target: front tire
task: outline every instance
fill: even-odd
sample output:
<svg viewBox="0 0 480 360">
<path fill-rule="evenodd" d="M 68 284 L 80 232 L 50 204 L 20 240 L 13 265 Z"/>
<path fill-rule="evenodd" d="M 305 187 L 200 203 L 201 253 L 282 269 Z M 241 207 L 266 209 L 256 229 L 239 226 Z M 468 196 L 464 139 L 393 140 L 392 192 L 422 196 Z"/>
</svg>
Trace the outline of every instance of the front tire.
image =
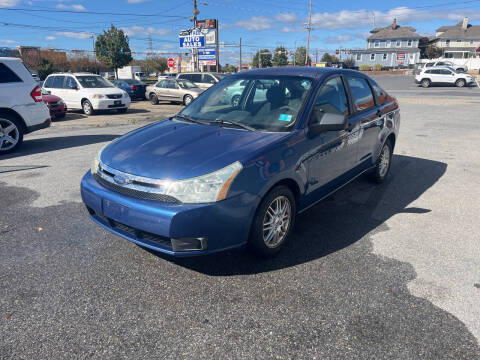
<svg viewBox="0 0 480 360">
<path fill-rule="evenodd" d="M 89 101 L 90 100 L 84 100 L 84 102 L 82 104 L 82 108 L 85 115 L 90 116 L 95 114 L 95 112 L 92 105 Z"/>
<path fill-rule="evenodd" d="M 159 101 L 157 96 L 154 94 L 150 94 L 150 101 L 152 105 L 157 105 Z"/>
<path fill-rule="evenodd" d="M 461 88 L 465 86 L 466 85 L 466 81 L 463 79 L 459 79 L 455 82 L 455 86 Z"/>
<path fill-rule="evenodd" d="M 430 87 L 431 83 L 432 82 L 428 79 L 424 79 L 421 81 L 421 85 L 423 88 L 427 88 Z"/>
<path fill-rule="evenodd" d="M 277 186 L 266 195 L 261 202 L 258 208 L 253 221 L 248 242 L 249 248 L 254 252 L 266 258 L 274 256 L 279 253 L 287 241 L 292 231 L 295 222 L 296 208 L 295 198 L 291 190 L 285 186 Z"/>
<path fill-rule="evenodd" d="M 6 154 L 12 152 L 18 148 L 23 142 L 23 134 L 24 132 L 22 124 L 15 118 L 8 115 L 0 115 L 0 154 Z"/>
<path fill-rule="evenodd" d="M 183 101 L 184 105 L 187 106 L 193 101 L 193 97 L 190 95 L 185 95 Z"/>
<path fill-rule="evenodd" d="M 390 140 L 387 140 L 383 146 L 373 171 L 371 174 L 371 178 L 374 182 L 378 183 L 382 183 L 386 178 L 388 174 L 390 169 L 392 156 L 393 152 L 393 147 Z"/>
</svg>

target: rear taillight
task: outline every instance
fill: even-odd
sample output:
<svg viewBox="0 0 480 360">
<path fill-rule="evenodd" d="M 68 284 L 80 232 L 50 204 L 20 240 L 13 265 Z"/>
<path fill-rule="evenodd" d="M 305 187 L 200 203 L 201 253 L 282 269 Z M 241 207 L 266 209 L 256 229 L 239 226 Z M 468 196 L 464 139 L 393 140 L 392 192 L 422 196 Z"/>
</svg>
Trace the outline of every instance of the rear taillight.
<svg viewBox="0 0 480 360">
<path fill-rule="evenodd" d="M 42 94 L 40 86 L 36 86 L 32 91 L 30 95 L 32 95 L 31 96 L 35 102 L 42 102 L 43 100 Z"/>
<path fill-rule="evenodd" d="M 130 85 L 130 89 L 132 90 L 136 90 L 140 87 L 136 85 L 132 85 L 131 87 Z"/>
</svg>

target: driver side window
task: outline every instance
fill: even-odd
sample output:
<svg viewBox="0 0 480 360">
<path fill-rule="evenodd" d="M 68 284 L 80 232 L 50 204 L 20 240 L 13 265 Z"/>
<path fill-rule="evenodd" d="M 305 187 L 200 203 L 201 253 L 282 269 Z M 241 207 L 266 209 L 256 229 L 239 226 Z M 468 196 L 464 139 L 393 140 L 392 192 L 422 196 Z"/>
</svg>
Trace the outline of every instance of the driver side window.
<svg viewBox="0 0 480 360">
<path fill-rule="evenodd" d="M 345 89 L 343 82 L 341 78 L 337 76 L 329 80 L 323 85 L 318 94 L 313 110 L 317 112 L 317 121 L 320 121 L 321 118 L 320 114 L 330 113 L 338 115 L 348 115 L 349 111 L 348 102 Z"/>
</svg>

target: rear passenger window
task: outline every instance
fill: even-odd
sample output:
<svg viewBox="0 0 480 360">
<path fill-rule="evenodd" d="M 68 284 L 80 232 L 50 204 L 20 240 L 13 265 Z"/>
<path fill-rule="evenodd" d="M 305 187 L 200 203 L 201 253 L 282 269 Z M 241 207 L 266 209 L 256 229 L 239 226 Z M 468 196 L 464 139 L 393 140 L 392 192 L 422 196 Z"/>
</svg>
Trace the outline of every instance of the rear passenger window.
<svg viewBox="0 0 480 360">
<path fill-rule="evenodd" d="M 321 109 L 323 113 L 331 113 L 341 115 L 349 115 L 348 103 L 344 86 L 342 79 L 339 77 L 334 77 L 326 82 L 322 87 L 319 92 L 315 103 L 315 107 L 317 110 Z"/>
<path fill-rule="evenodd" d="M 77 87 L 76 81 L 75 81 L 73 77 L 68 76 L 68 77 L 65 78 L 65 88 L 70 89 Z"/>
<path fill-rule="evenodd" d="M 381 88 L 380 87 L 376 82 L 372 81 L 371 80 L 371 84 L 373 88 L 377 98 L 378 103 L 381 105 L 382 105 L 386 102 L 387 98 L 386 92 Z"/>
<path fill-rule="evenodd" d="M 64 80 L 65 77 L 63 76 L 55 76 L 53 81 L 52 88 L 63 88 Z"/>
<path fill-rule="evenodd" d="M 8 67 L 4 64 L 0 62 L 0 83 L 5 83 L 22 82 L 22 81 L 19 76 L 18 76 Z"/>
<path fill-rule="evenodd" d="M 198 83 L 202 82 L 202 74 L 190 74 L 190 76 L 189 80 L 193 81 L 194 82 Z"/>
<path fill-rule="evenodd" d="M 356 111 L 360 111 L 368 109 L 375 106 L 372 92 L 370 87 L 365 79 L 358 77 L 352 77 L 347 77 L 348 84 L 350 88 L 353 99 L 354 106 Z"/>
</svg>

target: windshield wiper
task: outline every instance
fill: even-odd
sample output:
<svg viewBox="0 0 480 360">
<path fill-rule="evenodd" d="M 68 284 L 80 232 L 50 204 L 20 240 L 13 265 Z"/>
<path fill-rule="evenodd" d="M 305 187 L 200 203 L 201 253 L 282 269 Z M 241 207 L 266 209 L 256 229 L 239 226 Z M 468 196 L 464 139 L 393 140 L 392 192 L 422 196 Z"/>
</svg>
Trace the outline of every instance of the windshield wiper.
<svg viewBox="0 0 480 360">
<path fill-rule="evenodd" d="M 204 124 L 204 122 L 197 120 L 189 116 L 181 114 L 176 114 L 176 115 L 172 117 L 175 117 L 180 118 L 188 121 L 188 122 L 200 124 Z"/>
<path fill-rule="evenodd" d="M 217 119 L 213 121 L 210 121 L 210 123 L 214 124 L 227 125 L 236 126 L 236 127 L 251 131 L 256 131 L 256 129 L 250 126 L 237 122 L 236 122 L 229 120 Z"/>
</svg>

